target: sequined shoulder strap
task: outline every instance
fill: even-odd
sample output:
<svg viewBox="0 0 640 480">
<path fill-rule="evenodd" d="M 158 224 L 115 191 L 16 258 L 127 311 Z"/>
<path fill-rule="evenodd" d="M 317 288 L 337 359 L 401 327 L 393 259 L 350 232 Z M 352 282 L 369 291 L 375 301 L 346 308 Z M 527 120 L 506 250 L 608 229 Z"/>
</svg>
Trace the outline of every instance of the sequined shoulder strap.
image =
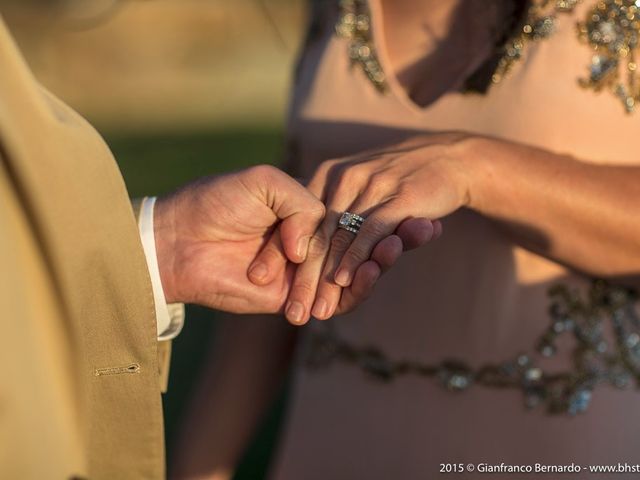
<svg viewBox="0 0 640 480">
<path fill-rule="evenodd" d="M 580 40 L 591 48 L 591 58 L 587 65 L 585 77 L 578 79 L 578 83 L 581 87 L 595 92 L 608 91 L 621 101 L 627 114 L 634 112 L 636 103 L 640 101 L 640 79 L 637 72 L 636 58 L 638 54 L 640 31 L 640 0 L 598 0 L 588 11 L 586 17 L 577 23 L 577 34 Z M 555 32 L 558 16 L 572 14 L 581 0 L 536 0 L 531 2 L 522 21 L 517 23 L 513 34 L 497 47 L 497 52 L 466 84 L 469 90 L 483 92 L 490 86 L 480 79 L 487 77 L 494 86 L 504 81 L 526 53 L 527 48 L 533 43 L 549 38 Z M 371 19 L 367 0 L 340 0 L 340 13 L 335 33 L 348 40 L 348 52 L 353 65 L 358 65 L 378 91 L 383 94 L 388 91 L 387 78 L 378 58 L 373 42 Z"/>
</svg>

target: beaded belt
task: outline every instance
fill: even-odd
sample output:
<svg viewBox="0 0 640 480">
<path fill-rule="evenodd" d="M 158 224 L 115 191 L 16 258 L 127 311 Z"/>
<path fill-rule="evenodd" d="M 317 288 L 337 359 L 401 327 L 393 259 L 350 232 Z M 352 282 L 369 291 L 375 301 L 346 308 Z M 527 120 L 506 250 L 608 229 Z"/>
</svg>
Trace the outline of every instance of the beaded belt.
<svg viewBox="0 0 640 480">
<path fill-rule="evenodd" d="M 514 360 L 494 365 L 487 365 L 474 369 L 459 360 L 447 360 L 432 365 L 406 360 L 393 360 L 375 347 L 352 345 L 340 338 L 332 326 L 321 333 L 312 334 L 306 361 L 308 367 L 314 369 L 327 368 L 334 360 L 358 366 L 373 378 L 388 382 L 402 375 L 416 375 L 436 380 L 445 388 L 454 392 L 465 391 L 474 385 L 522 390 L 525 404 L 528 409 L 545 404 L 549 413 L 573 415 L 587 411 L 595 386 L 607 384 L 619 389 L 640 388 L 640 320 L 637 309 L 638 295 L 634 290 L 613 286 L 601 281 L 594 281 L 585 299 L 577 292 L 563 285 L 554 286 L 549 290 L 551 323 L 539 338 L 534 354 L 519 354 Z M 559 373 L 546 373 L 534 361 L 536 353 L 545 357 L 553 357 L 557 353 L 556 342 L 559 336 L 573 336 L 572 364 L 570 370 Z M 604 337 L 608 325 L 613 331 L 613 341 L 607 341 Z"/>
</svg>

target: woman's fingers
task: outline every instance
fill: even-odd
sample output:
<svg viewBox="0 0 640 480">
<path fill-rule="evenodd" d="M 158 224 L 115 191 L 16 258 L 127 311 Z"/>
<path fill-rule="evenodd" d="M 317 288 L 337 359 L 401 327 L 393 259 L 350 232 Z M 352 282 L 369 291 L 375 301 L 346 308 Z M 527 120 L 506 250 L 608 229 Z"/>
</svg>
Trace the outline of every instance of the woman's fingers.
<svg viewBox="0 0 640 480">
<path fill-rule="evenodd" d="M 322 272 L 326 249 L 325 244 L 325 240 L 316 235 L 311 239 L 306 261 L 298 266 L 284 311 L 285 316 L 290 323 L 298 325 L 302 325 L 309 320 L 312 303 L 316 293 L 318 279 Z"/>
<path fill-rule="evenodd" d="M 380 267 L 383 273 L 389 270 L 401 256 L 403 251 L 403 243 L 401 239 L 398 235 L 392 235 L 378 242 L 371 255 L 371 260 L 375 261 Z"/>
<path fill-rule="evenodd" d="M 295 274 L 285 309 L 285 316 L 292 323 L 298 325 L 306 323 L 311 315 L 311 311 L 316 295 L 318 286 L 329 250 L 332 236 L 335 231 L 338 220 L 340 214 L 331 208 L 321 227 L 311 239 L 306 261 L 299 265 Z"/>
<path fill-rule="evenodd" d="M 351 311 L 367 299 L 373 291 L 376 283 L 380 277 L 382 273 L 381 269 L 377 262 L 370 260 L 363 264 L 357 269 L 351 286 L 344 289 L 336 313 L 342 314 Z"/>
<path fill-rule="evenodd" d="M 328 319 L 333 315 L 339 304 L 342 291 L 342 287 L 333 282 L 336 270 L 344 254 L 351 244 L 355 235 L 345 230 L 337 229 L 331 240 L 330 250 L 327 257 L 322 274 L 319 280 L 316 296 L 312 310 L 312 315 L 316 318 L 320 320 Z"/>
<path fill-rule="evenodd" d="M 329 318 L 339 311 L 344 311 L 344 305 L 349 305 L 350 309 L 365 300 L 381 274 L 390 269 L 400 257 L 403 251 L 403 243 L 399 236 L 391 235 L 378 243 L 373 250 L 370 261 L 363 263 L 357 270 L 350 288 L 344 289 L 335 283 L 333 277 L 337 264 L 342 256 L 329 257 L 319 284 L 317 294 L 312 313 L 315 318 L 322 320 Z M 347 243 L 351 242 L 353 235 L 346 231 L 338 230 L 335 234 L 332 244 L 335 245 L 335 239 L 340 236 L 347 236 Z M 347 250 L 348 246 L 341 250 Z"/>
<path fill-rule="evenodd" d="M 392 235 L 382 240 L 374 249 L 371 259 L 363 263 L 356 271 L 353 282 L 349 287 L 342 289 L 342 295 L 339 303 L 336 312 L 342 314 L 354 309 L 368 298 L 372 293 L 378 280 L 383 273 L 391 268 L 402 255 L 403 247 L 401 239 L 396 235 Z"/>
<path fill-rule="evenodd" d="M 334 268 L 351 241 L 350 236 L 341 231 L 336 233 L 340 216 L 352 203 L 354 198 L 360 190 L 359 184 L 350 177 L 341 176 L 339 171 L 334 169 L 332 162 L 325 162 L 308 185 L 311 192 L 325 199 L 327 214 L 320 228 L 312 240 L 314 244 L 313 253 L 310 246 L 307 260 L 297 269 L 285 311 L 287 318 L 293 323 L 299 324 L 306 323 L 311 314 L 320 319 L 331 316 L 340 299 L 341 289 L 332 282 Z M 331 251 L 340 251 L 339 256 L 332 255 Z"/>
<path fill-rule="evenodd" d="M 433 240 L 437 240 L 441 236 L 443 232 L 443 228 L 442 223 L 440 220 L 435 220 L 433 221 L 434 229 L 434 233 Z"/>
<path fill-rule="evenodd" d="M 419 247 L 425 244 L 431 240 L 437 238 L 436 233 L 442 231 L 440 221 L 433 222 L 425 218 L 410 218 L 403 221 L 397 228 L 396 233 L 402 240 L 405 252 Z M 435 226 L 437 222 L 439 226 Z"/>
<path fill-rule="evenodd" d="M 388 203 L 371 212 L 365 220 L 354 240 L 344 254 L 337 269 L 333 280 L 339 285 L 343 287 L 349 286 L 354 278 L 355 273 L 358 267 L 370 258 L 375 246 L 384 238 L 392 234 L 397 228 L 399 215 L 403 215 L 393 205 L 393 203 Z"/>
<path fill-rule="evenodd" d="M 331 239 L 330 250 L 318 286 L 316 298 L 313 306 L 312 313 L 315 318 L 322 320 L 330 318 L 339 306 L 343 286 L 336 281 L 337 270 L 345 254 L 351 247 L 356 235 L 348 230 L 337 228 L 338 220 L 335 220 L 336 230 Z M 330 194 L 342 200 L 339 204 L 347 207 L 350 212 L 364 212 L 369 208 L 378 204 L 379 200 L 378 195 L 379 191 L 367 187 L 354 203 L 344 201 L 360 189 L 363 183 L 354 183 L 351 189 L 338 185 L 331 186 Z M 368 251 L 366 257 L 354 267 L 354 271 L 360 264 L 369 259 L 371 251 Z M 358 178 L 352 175 L 352 179 Z M 366 177 L 361 175 L 361 179 Z"/>
</svg>

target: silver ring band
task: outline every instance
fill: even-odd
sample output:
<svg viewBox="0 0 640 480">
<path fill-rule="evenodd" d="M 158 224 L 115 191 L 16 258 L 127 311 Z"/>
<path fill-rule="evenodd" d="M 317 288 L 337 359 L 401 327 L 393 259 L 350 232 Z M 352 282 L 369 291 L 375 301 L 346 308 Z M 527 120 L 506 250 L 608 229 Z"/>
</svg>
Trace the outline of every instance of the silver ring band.
<svg viewBox="0 0 640 480">
<path fill-rule="evenodd" d="M 358 233 L 365 219 L 360 215 L 345 211 L 340 218 L 338 223 L 338 227 L 354 234 Z"/>
</svg>

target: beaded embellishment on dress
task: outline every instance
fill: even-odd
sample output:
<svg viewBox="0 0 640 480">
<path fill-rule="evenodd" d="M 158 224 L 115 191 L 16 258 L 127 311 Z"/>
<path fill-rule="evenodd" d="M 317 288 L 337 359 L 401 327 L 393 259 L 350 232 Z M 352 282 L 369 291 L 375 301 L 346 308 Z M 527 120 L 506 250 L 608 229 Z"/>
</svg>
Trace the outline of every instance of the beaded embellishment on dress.
<svg viewBox="0 0 640 480">
<path fill-rule="evenodd" d="M 579 39 L 591 47 L 593 54 L 587 68 L 588 77 L 578 79 L 579 86 L 598 92 L 608 89 L 621 101 L 627 113 L 632 113 L 640 99 L 640 78 L 636 61 L 637 51 L 640 47 L 640 0 L 598 0 L 588 13 L 584 21 L 578 22 L 577 29 Z M 555 30 L 558 15 L 572 13 L 582 0 L 533 0 L 522 24 L 505 44 L 499 47 L 499 59 L 491 76 L 491 84 L 501 83 L 524 55 L 527 47 L 533 42 L 549 38 Z M 335 29 L 339 36 L 349 39 L 349 54 L 354 64 L 359 64 L 373 85 L 381 92 L 387 92 L 386 76 L 378 60 L 372 38 L 370 15 L 367 0 L 340 0 L 341 12 Z"/>
<path fill-rule="evenodd" d="M 639 47 L 640 33 L 640 0 L 603 0 L 598 2 L 589 12 L 585 21 L 578 24 L 580 38 L 591 46 L 594 51 L 588 77 L 580 80 L 580 84 L 584 87 L 598 91 L 605 89 L 612 91 L 622 102 L 628 114 L 633 112 L 636 104 L 640 99 L 640 78 L 637 72 L 636 56 Z"/>
<path fill-rule="evenodd" d="M 373 44 L 369 8 L 366 0 L 339 0 L 341 12 L 335 27 L 336 32 L 339 36 L 349 40 L 348 50 L 352 63 L 360 66 L 377 90 L 383 93 L 387 91 L 386 76 L 380 64 Z"/>
<path fill-rule="evenodd" d="M 496 388 L 517 389 L 523 392 L 525 406 L 530 409 L 545 404 L 549 413 L 573 415 L 587 411 L 595 388 L 600 385 L 610 385 L 619 389 L 640 388 L 640 318 L 638 314 L 638 294 L 632 290 L 611 286 L 601 281 L 595 281 L 586 298 L 562 285 L 551 288 L 550 325 L 538 340 L 535 351 L 520 354 L 515 359 L 499 364 L 485 365 L 474 369 L 461 360 L 448 359 L 436 364 L 427 364 L 406 360 L 392 360 L 378 348 L 366 346 L 355 346 L 342 339 L 330 322 L 324 324 L 326 330 L 311 336 L 306 358 L 308 367 L 314 369 L 327 368 L 334 362 L 341 362 L 357 366 L 375 379 L 388 382 L 405 375 L 416 375 L 433 379 L 449 390 L 455 392 L 465 391 L 475 385 Z M 558 337 L 570 337 L 573 343 L 570 368 L 560 372 L 546 372 L 536 364 L 536 356 L 551 357 L 557 355 Z"/>
<path fill-rule="evenodd" d="M 527 46 L 532 42 L 548 38 L 555 30 L 557 15 L 561 13 L 569 13 L 573 11 L 580 0 L 539 0 L 533 2 L 529 8 L 524 22 L 517 33 L 502 47 L 501 57 L 496 69 L 492 76 L 492 83 L 500 83 L 522 57 Z"/>
</svg>

